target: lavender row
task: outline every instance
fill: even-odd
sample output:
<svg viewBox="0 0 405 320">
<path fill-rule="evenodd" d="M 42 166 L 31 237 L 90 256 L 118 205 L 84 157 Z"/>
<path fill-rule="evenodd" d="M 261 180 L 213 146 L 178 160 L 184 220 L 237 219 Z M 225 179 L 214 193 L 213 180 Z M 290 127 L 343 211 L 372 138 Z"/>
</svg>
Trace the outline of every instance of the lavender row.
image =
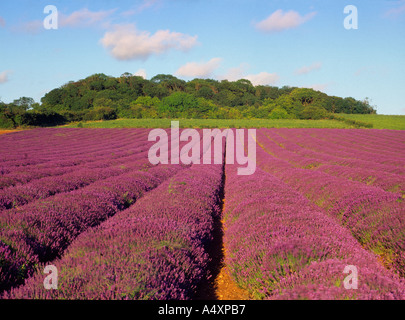
<svg viewBox="0 0 405 320">
<path fill-rule="evenodd" d="M 91 184 L 97 181 L 120 175 L 133 170 L 138 170 L 147 164 L 147 158 L 145 152 L 131 159 L 116 166 L 96 168 L 92 169 L 78 167 L 76 171 L 70 170 L 65 174 L 57 176 L 53 176 L 35 180 L 29 183 L 12 187 L 6 189 L 0 190 L 0 211 L 13 208 L 20 207 L 35 200 L 47 198 L 59 193 L 67 192 L 79 189 Z"/>
<path fill-rule="evenodd" d="M 201 282 L 207 278 L 208 272 L 207 267 L 209 260 L 207 249 L 212 240 L 214 216 L 220 216 L 221 193 L 223 181 L 223 165 L 193 165 L 190 169 L 181 171 L 147 194 L 129 209 L 121 212 L 99 226 L 79 236 L 62 258 L 52 262 L 58 268 L 58 290 L 45 290 L 43 286 L 43 274 L 39 271 L 23 286 L 5 294 L 4 298 L 53 299 L 155 299 L 169 300 L 192 299 Z"/>
<path fill-rule="evenodd" d="M 64 161 L 62 166 L 60 162 L 56 162 L 48 163 L 48 167 L 41 164 L 41 168 L 23 168 L 9 173 L 0 177 L 0 190 L 9 187 L 26 184 L 34 180 L 40 179 L 48 177 L 50 178 L 65 174 L 73 171 L 77 170 L 82 167 L 90 167 L 94 168 L 108 166 L 109 162 L 120 158 L 111 159 L 107 159 L 105 155 L 99 159 L 96 159 L 86 156 L 86 158 L 73 160 L 68 162 Z M 120 157 L 129 156 L 127 151 Z M 146 151 L 142 149 L 138 151 Z"/>
<path fill-rule="evenodd" d="M 382 150 L 374 151 L 378 154 L 365 154 L 360 150 L 361 146 L 358 142 L 349 147 L 342 147 L 342 143 L 332 142 L 335 132 L 324 129 L 318 133 L 323 135 L 324 140 L 317 137 L 305 130 L 291 129 L 291 131 L 273 130 L 260 130 L 267 135 L 278 145 L 287 151 L 294 152 L 298 158 L 299 154 L 314 159 L 324 159 L 327 161 L 332 161 L 347 163 L 349 164 L 353 161 L 361 161 L 370 167 L 377 163 L 379 168 L 400 173 L 404 173 L 401 164 L 388 164 L 389 160 L 396 161 L 401 157 L 398 149 L 394 159 L 388 157 Z M 343 134 L 346 131 L 339 131 Z M 380 159 L 380 162 L 374 161 Z"/>
<path fill-rule="evenodd" d="M 358 129 L 354 130 L 337 130 L 335 135 L 334 144 L 341 145 L 340 136 L 344 135 L 343 143 L 346 144 L 355 151 L 359 147 L 372 153 L 380 152 L 386 155 L 398 158 L 398 152 L 403 146 L 403 140 L 405 136 L 402 131 L 394 130 L 365 130 Z M 320 138 L 327 142 L 329 140 L 318 131 L 314 136 L 318 133 Z"/>
<path fill-rule="evenodd" d="M 42 158 L 33 152 L 31 152 L 22 146 L 14 147 L 15 150 L 18 154 L 19 159 L 12 161 L 2 161 L 2 172 L 21 170 L 43 168 L 50 164 L 54 166 L 66 166 L 73 162 L 76 164 L 88 161 L 91 159 L 104 157 L 108 155 L 119 153 L 123 153 L 144 144 L 147 140 L 146 133 L 140 132 L 141 134 L 136 133 L 139 131 L 134 131 L 136 138 L 131 134 L 133 132 L 128 132 L 128 137 L 123 138 L 117 134 L 113 139 L 98 141 L 104 137 L 99 137 L 96 132 L 92 132 L 93 136 L 93 140 L 88 142 L 93 144 L 89 146 L 84 144 L 80 145 L 80 149 L 74 154 L 69 152 L 69 137 L 66 137 L 65 140 L 54 141 L 55 145 L 45 146 L 38 140 L 37 145 L 44 149 L 53 150 L 54 154 L 50 157 Z M 8 151 L 4 148 L 2 148 L 2 155 Z"/>
<path fill-rule="evenodd" d="M 286 162 L 273 157 L 259 147 L 257 157 L 258 166 L 264 170 L 271 173 L 293 188 L 301 193 L 313 203 L 326 211 L 329 215 L 337 218 L 354 236 L 365 248 L 381 256 L 388 268 L 392 268 L 402 276 L 404 276 L 405 251 L 405 225 L 404 204 L 400 193 L 387 192 L 377 187 L 369 186 L 356 181 L 347 180 L 318 171 L 307 170 L 293 167 Z"/>
<path fill-rule="evenodd" d="M 387 159 L 392 158 L 398 160 L 400 160 L 398 151 L 402 145 L 400 138 L 402 134 L 401 132 L 396 132 L 387 137 L 381 136 L 381 132 L 378 130 L 338 129 L 325 129 L 307 130 L 295 129 L 289 130 L 281 129 L 277 131 L 279 136 L 293 143 L 297 143 L 305 145 L 309 143 L 310 145 L 322 147 L 326 146 L 330 151 L 347 153 L 349 157 L 351 152 L 360 153 L 366 155 L 366 159 L 374 155 L 382 156 Z"/>
<path fill-rule="evenodd" d="M 3 183 L 3 187 L 0 191 L 0 211 L 6 204 L 5 200 L 13 200 L 19 196 L 23 197 L 21 202 L 14 203 L 17 205 L 27 202 L 23 199 L 27 196 L 27 200 L 33 198 L 28 194 L 34 194 L 34 198 L 42 198 L 41 190 L 45 191 L 47 190 L 49 194 L 58 193 L 51 190 L 58 187 L 56 181 L 61 183 L 60 187 L 70 181 L 70 177 L 76 181 L 82 173 L 84 181 L 89 174 L 98 170 L 102 172 L 110 167 L 121 167 L 124 169 L 134 161 L 141 159 L 147 159 L 147 152 L 150 146 L 150 142 L 149 144 L 139 148 L 117 158 L 109 158 L 92 161 L 79 165 L 69 167 L 42 169 L 38 171 L 30 171 L 25 175 L 14 175 L 13 178 L 0 177 L 0 183 Z M 50 186 L 48 191 L 46 186 Z M 68 186 L 66 190 L 70 188 Z M 26 193 L 24 190 L 28 190 Z M 36 194 L 38 189 L 38 194 Z"/>
<path fill-rule="evenodd" d="M 344 177 L 347 179 L 359 181 L 366 184 L 376 186 L 388 191 L 405 193 L 405 189 L 404 180 L 401 174 L 387 172 L 387 170 L 395 172 L 401 172 L 402 170 L 396 167 L 384 168 L 384 165 L 376 165 L 370 166 L 369 162 L 354 160 L 343 160 L 324 154 L 314 153 L 309 150 L 299 150 L 283 145 L 283 147 L 278 146 L 271 138 L 263 132 L 258 132 L 258 138 L 259 144 L 263 146 L 266 145 L 266 151 L 276 157 L 292 164 L 293 166 L 306 169 L 313 169 L 325 172 L 340 177 Z"/>
<path fill-rule="evenodd" d="M 96 152 L 100 149 L 107 148 L 115 145 L 122 146 L 125 144 L 130 144 L 132 141 L 141 139 L 148 131 L 144 129 L 132 129 L 120 130 L 98 129 L 36 129 L 25 132 L 1 137 L 4 152 L 1 156 L 3 161 L 15 161 L 21 159 L 21 154 L 33 155 L 33 158 L 53 158 L 54 156 L 61 155 L 65 157 L 80 155 L 85 149 L 88 153 Z M 97 137 L 97 144 L 95 144 L 95 137 Z"/>
<path fill-rule="evenodd" d="M 315 136 L 311 139 L 306 139 L 303 137 L 304 141 L 313 145 L 314 147 L 322 145 L 321 152 L 325 148 L 336 153 L 337 148 L 339 153 L 343 152 L 347 158 L 354 155 L 354 158 L 370 162 L 371 158 L 373 163 L 402 168 L 405 163 L 401 154 L 401 148 L 403 151 L 403 144 L 398 141 L 396 143 L 393 135 L 382 140 L 382 137 L 379 137 L 381 144 L 377 143 L 379 132 L 374 130 L 364 132 L 363 130 L 347 131 L 342 130 L 335 132 L 327 132 L 327 134 L 319 132 L 320 137 Z M 346 142 L 345 138 L 341 138 L 342 133 L 344 135 L 351 135 L 351 140 Z M 402 133 L 397 131 L 396 138 L 400 139 Z M 359 137 L 363 134 L 368 139 L 364 141 Z M 363 148 L 363 146 L 368 144 L 368 148 Z M 331 142 L 330 140 L 335 140 Z"/>
<path fill-rule="evenodd" d="M 226 166 L 225 204 L 225 233 L 224 242 L 227 254 L 225 262 L 231 272 L 233 279 L 256 299 L 399 299 L 405 299 L 405 286 L 403 281 L 380 265 L 376 256 L 363 249 L 349 231 L 309 203 L 307 199 L 277 178 L 259 169 L 251 176 L 237 176 L 235 166 Z M 344 272 L 346 266 L 356 266 L 359 277 L 358 289 L 345 289 L 344 282 L 347 276 Z"/>
<path fill-rule="evenodd" d="M 299 129 L 290 129 L 294 132 L 288 132 L 288 135 L 292 135 L 294 142 L 290 141 L 280 140 L 278 135 L 279 131 L 263 129 L 257 134 L 267 141 L 267 146 L 272 153 L 276 156 L 291 163 L 295 166 L 301 167 L 309 169 L 317 167 L 324 164 L 338 165 L 356 168 L 364 168 L 401 175 L 405 173 L 405 170 L 401 167 L 391 165 L 382 163 L 376 163 L 373 156 L 366 159 L 360 159 L 357 157 L 358 153 L 356 150 L 349 150 L 345 158 L 340 154 L 336 154 L 336 147 L 331 143 L 319 142 L 316 138 L 306 135 L 307 131 L 295 131 Z M 332 134 L 325 130 L 321 132 L 327 137 Z"/>
<path fill-rule="evenodd" d="M 146 140 L 141 143 L 128 149 L 124 149 L 119 152 L 111 149 L 97 156 L 93 156 L 85 154 L 81 157 L 77 157 L 76 159 L 58 161 L 27 167 L 23 167 L 8 173 L 0 177 L 0 189 L 30 182 L 30 181 L 47 177 L 57 176 L 75 170 L 79 167 L 97 168 L 109 166 L 124 160 L 129 159 L 139 153 L 147 151 L 152 144 Z"/>
<path fill-rule="evenodd" d="M 35 199 L 47 197 L 56 193 L 70 191 L 81 187 L 90 183 L 96 179 L 100 179 L 112 175 L 120 173 L 119 169 L 109 170 L 108 167 L 115 166 L 125 167 L 122 171 L 126 168 L 131 166 L 130 161 L 136 160 L 143 156 L 146 159 L 147 152 L 153 143 L 146 140 L 139 143 L 136 149 L 126 150 L 122 153 L 116 154 L 115 152 L 107 158 L 87 163 L 71 167 L 52 169 L 45 168 L 37 171 L 32 169 L 22 175 L 20 174 L 9 175 L 0 177 L 0 186 L 14 186 L 19 183 L 16 187 L 8 188 L 0 191 L 0 210 L 9 208 L 25 204 Z M 93 170 L 96 168 L 107 168 L 106 170 Z M 179 143 L 184 145 L 184 142 Z"/>
<path fill-rule="evenodd" d="M 146 168 L 97 182 L 89 186 L 69 193 L 59 194 L 49 199 L 37 201 L 18 209 L 7 210 L 0 213 L 0 243 L 2 243 L 0 285 L 2 289 L 19 284 L 27 277 L 31 275 L 37 263 L 48 261 L 61 255 L 64 251 L 77 236 L 89 228 L 93 227 L 131 205 L 146 192 L 156 187 L 163 181 L 183 168 L 180 166 L 172 167 L 156 166 L 151 168 Z"/>
<path fill-rule="evenodd" d="M 362 182 L 364 184 L 375 186 L 380 188 L 386 191 L 397 193 L 405 194 L 405 180 L 403 176 L 396 174 L 389 173 L 361 167 L 356 169 L 355 168 L 345 167 L 334 165 L 322 165 L 315 169 L 329 174 L 335 176 L 351 180 Z"/>
<path fill-rule="evenodd" d="M 54 166 L 66 166 L 73 162 L 77 164 L 88 162 L 92 159 L 100 159 L 104 157 L 114 156 L 117 152 L 123 154 L 134 148 L 147 142 L 147 137 L 145 136 L 138 140 L 122 141 L 129 138 L 119 140 L 119 136 L 103 141 L 98 141 L 101 137 L 97 136 L 97 132 L 93 132 L 94 136 L 91 146 L 82 145 L 80 150 L 75 153 L 70 153 L 65 149 L 69 149 L 69 137 L 66 137 L 65 140 L 61 140 L 55 141 L 55 145 L 42 143 L 41 141 L 35 142 L 37 146 L 49 150 L 53 150 L 54 154 L 50 156 L 45 157 L 32 150 L 30 151 L 22 146 L 15 147 L 19 159 L 11 161 L 2 161 L 1 166 L 3 171 L 13 172 L 24 171 L 29 171 L 47 167 L 49 165 Z M 3 149 L 1 153 L 8 152 Z"/>
<path fill-rule="evenodd" d="M 403 147 L 402 143 L 393 143 L 392 139 L 385 139 L 383 145 L 376 144 L 376 139 L 374 131 L 367 131 L 368 141 L 364 141 L 359 137 L 365 133 L 361 130 L 329 129 L 319 129 L 311 131 L 303 129 L 297 129 L 285 130 L 281 129 L 274 132 L 274 138 L 286 144 L 290 150 L 298 151 L 303 148 L 308 148 L 315 151 L 343 158 L 350 159 L 362 160 L 367 162 L 371 165 L 375 163 L 388 166 L 403 168 L 405 163 L 401 154 Z M 372 144 L 369 148 L 364 148 L 367 142 Z M 389 148 L 394 145 L 394 149 Z M 400 132 L 396 135 L 401 136 Z"/>
<path fill-rule="evenodd" d="M 21 159 L 21 155 L 27 154 L 27 158 L 31 155 L 30 159 L 41 159 L 46 160 L 47 157 L 52 157 L 60 153 L 66 156 L 73 154 L 78 150 L 79 154 L 83 150 L 89 149 L 89 152 L 93 148 L 102 146 L 111 139 L 106 139 L 105 135 L 100 131 L 98 132 L 89 130 L 75 131 L 60 129 L 36 129 L 11 135 L 7 137 L 1 137 L 3 146 L 4 153 L 1 160 L 11 164 Z M 96 146 L 94 143 L 94 136 L 97 136 L 100 140 Z M 116 137 L 118 142 L 120 137 Z"/>
</svg>

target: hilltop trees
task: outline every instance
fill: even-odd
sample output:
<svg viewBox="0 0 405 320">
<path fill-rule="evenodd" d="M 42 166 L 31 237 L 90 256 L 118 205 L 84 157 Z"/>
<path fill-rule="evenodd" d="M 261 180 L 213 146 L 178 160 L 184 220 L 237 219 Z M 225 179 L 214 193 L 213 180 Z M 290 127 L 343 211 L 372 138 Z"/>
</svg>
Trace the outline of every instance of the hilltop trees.
<svg viewBox="0 0 405 320">
<path fill-rule="evenodd" d="M 22 125 L 47 125 L 64 122 L 88 120 L 105 120 L 119 118 L 212 118 L 216 119 L 264 118 L 279 119 L 283 118 L 302 119 L 323 119 L 335 113 L 376 113 L 367 100 L 359 101 L 351 97 L 344 98 L 332 96 L 312 89 L 285 86 L 279 87 L 261 85 L 255 86 L 248 80 L 242 79 L 235 81 L 196 78 L 190 81 L 185 81 L 172 75 L 159 74 L 148 80 L 127 72 L 118 77 L 114 77 L 99 73 L 77 81 L 71 81 L 48 92 L 41 100 L 41 105 L 28 97 L 22 97 L 9 104 L 0 103 L 0 127 L 14 127 Z"/>
<path fill-rule="evenodd" d="M 49 126 L 61 124 L 65 122 L 65 118 L 60 114 L 54 111 L 41 109 L 41 106 L 31 98 L 27 97 L 23 97 L 13 101 L 13 103 L 7 104 L 0 101 L 0 128 L 5 128 L 10 129 L 22 126 Z"/>
</svg>

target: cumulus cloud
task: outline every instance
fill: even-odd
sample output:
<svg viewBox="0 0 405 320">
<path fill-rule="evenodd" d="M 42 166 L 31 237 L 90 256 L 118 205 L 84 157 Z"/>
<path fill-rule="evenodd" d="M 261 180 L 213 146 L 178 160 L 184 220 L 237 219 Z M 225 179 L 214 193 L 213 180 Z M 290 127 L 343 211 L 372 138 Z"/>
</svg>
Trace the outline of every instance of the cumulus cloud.
<svg viewBox="0 0 405 320">
<path fill-rule="evenodd" d="M 105 19 L 112 15 L 115 11 L 115 9 L 111 10 L 103 11 L 91 11 L 86 8 L 84 8 L 69 14 L 71 15 L 67 15 L 60 13 L 59 16 L 59 25 L 62 27 L 77 27 L 88 26 L 96 24 L 101 22 L 105 22 Z"/>
<path fill-rule="evenodd" d="M 120 14 L 123 16 L 130 16 L 141 13 L 142 12 L 145 10 L 157 5 L 157 4 L 161 4 L 162 0 L 143 0 L 143 2 L 139 5 L 123 12 Z"/>
<path fill-rule="evenodd" d="M 239 67 L 230 68 L 225 74 L 218 77 L 219 80 L 223 80 L 236 81 L 240 79 L 246 79 L 250 81 L 254 86 L 261 85 L 272 85 L 276 83 L 280 78 L 278 74 L 276 73 L 261 72 L 257 74 L 248 74 L 246 70 L 250 67 L 245 63 L 238 66 Z"/>
<path fill-rule="evenodd" d="M 251 81 L 254 86 L 261 85 L 271 85 L 276 83 L 279 79 L 280 78 L 278 74 L 276 73 L 260 72 L 262 73 L 256 74 L 251 74 L 244 77 L 246 79 Z"/>
<path fill-rule="evenodd" d="M 137 9 L 138 12 L 142 12 L 144 10 L 149 8 L 153 6 L 157 3 L 161 1 L 159 0 L 143 0 L 143 2 Z"/>
<path fill-rule="evenodd" d="M 296 70 L 295 73 L 300 75 L 305 74 L 307 74 L 311 72 L 312 71 L 320 69 L 322 67 L 322 63 L 320 62 L 316 62 L 308 66 L 304 66 Z"/>
<path fill-rule="evenodd" d="M 162 54 L 171 49 L 186 51 L 197 45 L 197 36 L 192 36 L 185 34 L 168 30 L 158 30 L 156 33 L 152 34 L 150 32 L 137 30 L 133 24 L 127 25 L 119 25 L 115 26 L 113 31 L 106 32 L 100 41 L 103 46 L 108 49 L 113 57 L 119 60 L 127 60 L 140 59 L 145 60 L 150 56 L 156 54 Z"/>
<path fill-rule="evenodd" d="M 213 58 L 207 62 L 197 63 L 199 62 L 191 62 L 187 63 L 179 68 L 176 72 L 175 75 L 186 77 L 203 78 L 211 76 L 214 70 L 218 68 L 222 60 L 221 58 Z"/>
<path fill-rule="evenodd" d="M 4 71 L 0 73 L 0 84 L 5 83 L 10 80 L 9 79 L 8 77 L 10 73 L 10 71 Z"/>
<path fill-rule="evenodd" d="M 115 9 L 106 11 L 91 11 L 85 8 L 72 12 L 69 16 L 58 11 L 58 27 L 87 27 L 100 24 L 104 27 L 108 27 L 110 23 L 105 20 L 109 17 L 116 11 Z M 21 32 L 35 34 L 46 30 L 43 24 L 43 20 L 31 20 L 23 23 L 12 27 L 12 31 Z M 0 28 L 1 26 L 1 18 L 0 16 Z"/>
<path fill-rule="evenodd" d="M 147 74 L 145 69 L 139 69 L 138 71 L 134 73 L 134 76 L 140 76 L 144 78 L 145 79 L 147 78 Z"/>
<path fill-rule="evenodd" d="M 316 12 L 312 12 L 302 17 L 298 12 L 291 10 L 287 12 L 283 12 L 283 10 L 279 9 L 273 13 L 268 17 L 266 19 L 255 24 L 256 28 L 261 31 L 268 32 L 278 32 L 289 29 L 297 27 L 313 18 L 316 14 Z"/>
<path fill-rule="evenodd" d="M 243 78 L 246 73 L 246 71 L 249 67 L 249 65 L 245 63 L 244 63 L 242 64 L 241 64 L 237 67 L 230 68 L 226 73 L 218 77 L 219 80 L 223 80 L 236 81 Z"/>
<path fill-rule="evenodd" d="M 313 84 L 307 87 L 308 88 L 312 88 L 314 90 L 318 91 L 325 92 L 331 84 L 332 83 L 325 83 L 321 84 Z"/>
</svg>

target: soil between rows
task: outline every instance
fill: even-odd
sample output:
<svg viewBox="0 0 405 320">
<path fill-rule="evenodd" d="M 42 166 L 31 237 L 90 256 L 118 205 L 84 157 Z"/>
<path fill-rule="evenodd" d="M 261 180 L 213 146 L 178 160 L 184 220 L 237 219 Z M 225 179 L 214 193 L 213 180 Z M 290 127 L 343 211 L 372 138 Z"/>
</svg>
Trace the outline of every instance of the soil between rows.
<svg viewBox="0 0 405 320">
<path fill-rule="evenodd" d="M 207 250 L 210 258 L 208 269 L 210 278 L 203 282 L 198 289 L 194 298 L 197 300 L 250 300 L 250 296 L 248 292 L 239 287 L 232 278 L 229 270 L 225 263 L 226 259 L 226 249 L 224 241 L 224 235 L 226 231 L 224 218 L 225 206 L 224 188 L 225 182 L 225 167 L 224 170 L 224 174 L 221 200 L 221 214 L 213 219 L 213 240 Z"/>
</svg>

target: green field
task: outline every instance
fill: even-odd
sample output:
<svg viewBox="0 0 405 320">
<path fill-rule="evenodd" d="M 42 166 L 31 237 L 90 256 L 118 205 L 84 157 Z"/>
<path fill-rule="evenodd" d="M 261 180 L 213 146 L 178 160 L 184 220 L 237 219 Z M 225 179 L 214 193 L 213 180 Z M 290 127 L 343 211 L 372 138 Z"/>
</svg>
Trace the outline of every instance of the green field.
<svg viewBox="0 0 405 320">
<path fill-rule="evenodd" d="M 405 115 L 387 115 L 365 114 L 339 114 L 339 115 L 348 119 L 366 122 L 372 124 L 374 129 L 388 129 L 401 130 L 405 130 Z"/>
<path fill-rule="evenodd" d="M 72 123 L 63 127 L 107 128 L 170 128 L 171 121 L 178 120 L 181 128 L 353 128 L 356 126 L 337 120 L 316 120 L 274 119 L 118 119 L 107 121 L 96 121 L 76 123 Z M 350 119 L 372 124 L 374 129 L 388 129 L 405 130 L 405 116 L 368 115 L 339 115 Z"/>
<path fill-rule="evenodd" d="M 352 126 L 342 122 L 334 120 L 306 120 L 284 119 L 273 120 L 271 119 L 116 119 L 118 120 L 84 122 L 78 123 L 73 123 L 63 127 L 73 127 L 98 128 L 171 128 L 171 121 L 179 121 L 180 128 L 351 128 Z"/>
</svg>

